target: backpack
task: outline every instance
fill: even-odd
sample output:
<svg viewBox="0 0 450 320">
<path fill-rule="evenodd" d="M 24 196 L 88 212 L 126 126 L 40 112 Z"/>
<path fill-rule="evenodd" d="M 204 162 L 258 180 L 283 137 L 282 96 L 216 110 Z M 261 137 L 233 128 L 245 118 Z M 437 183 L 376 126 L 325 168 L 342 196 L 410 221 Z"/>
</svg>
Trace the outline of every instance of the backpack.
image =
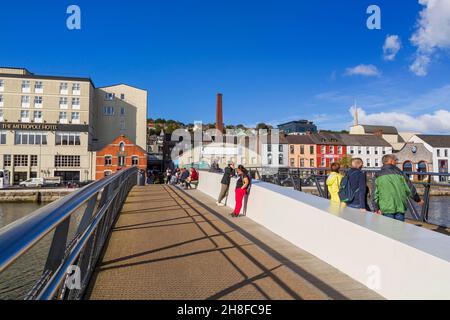
<svg viewBox="0 0 450 320">
<path fill-rule="evenodd" d="M 351 203 L 354 199 L 356 195 L 356 194 L 359 190 L 359 188 L 357 188 L 354 192 L 353 190 L 350 183 L 350 177 L 354 174 L 359 172 L 357 171 L 352 172 L 354 173 L 348 174 L 342 179 L 339 191 L 339 197 L 341 201 L 342 202 L 347 203 Z"/>
</svg>

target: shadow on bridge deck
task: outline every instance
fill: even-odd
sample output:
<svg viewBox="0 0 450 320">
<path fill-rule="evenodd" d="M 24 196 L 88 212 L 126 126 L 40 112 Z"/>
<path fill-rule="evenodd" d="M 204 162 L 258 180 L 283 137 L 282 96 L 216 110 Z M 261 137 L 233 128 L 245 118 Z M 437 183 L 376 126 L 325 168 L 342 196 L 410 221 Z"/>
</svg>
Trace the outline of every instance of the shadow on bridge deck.
<svg viewBox="0 0 450 320">
<path fill-rule="evenodd" d="M 360 299 L 382 299 L 378 295 L 329 265 L 288 242 L 247 218 L 233 219 L 228 217 L 229 208 L 216 208 L 213 199 L 196 190 L 186 192 L 173 187 L 157 186 L 135 187 L 131 192 L 113 229 L 104 253 L 94 275 L 86 298 L 91 299 Z"/>
</svg>

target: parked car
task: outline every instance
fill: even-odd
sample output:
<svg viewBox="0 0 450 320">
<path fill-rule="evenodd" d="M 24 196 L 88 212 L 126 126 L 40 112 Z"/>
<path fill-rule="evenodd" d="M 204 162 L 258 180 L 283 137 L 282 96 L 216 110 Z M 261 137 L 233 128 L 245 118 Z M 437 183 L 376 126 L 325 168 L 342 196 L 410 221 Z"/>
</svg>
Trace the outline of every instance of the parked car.
<svg viewBox="0 0 450 320">
<path fill-rule="evenodd" d="M 56 187 L 60 185 L 61 181 L 60 177 L 55 177 L 51 178 L 32 178 L 22 182 L 18 185 L 21 187 L 25 187 L 28 188 L 50 186 Z"/>
</svg>

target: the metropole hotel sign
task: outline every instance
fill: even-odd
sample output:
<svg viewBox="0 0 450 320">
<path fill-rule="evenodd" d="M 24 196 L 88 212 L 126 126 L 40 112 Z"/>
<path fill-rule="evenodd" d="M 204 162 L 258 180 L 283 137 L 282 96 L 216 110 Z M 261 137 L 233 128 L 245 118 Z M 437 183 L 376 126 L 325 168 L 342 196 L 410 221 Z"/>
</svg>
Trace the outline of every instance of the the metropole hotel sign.
<svg viewBox="0 0 450 320">
<path fill-rule="evenodd" d="M 12 130 L 35 131 L 67 131 L 88 132 L 88 125 L 63 124 L 58 124 L 36 123 L 18 123 L 0 122 L 0 130 Z"/>
</svg>

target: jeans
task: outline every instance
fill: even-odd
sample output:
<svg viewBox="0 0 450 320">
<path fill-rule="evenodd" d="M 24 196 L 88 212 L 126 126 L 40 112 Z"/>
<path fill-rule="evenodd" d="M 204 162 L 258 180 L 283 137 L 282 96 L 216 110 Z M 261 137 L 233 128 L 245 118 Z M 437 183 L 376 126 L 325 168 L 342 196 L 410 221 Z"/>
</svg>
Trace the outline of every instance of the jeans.
<svg viewBox="0 0 450 320">
<path fill-rule="evenodd" d="M 385 215 L 385 217 L 393 219 L 404 222 L 405 220 L 405 214 L 403 213 L 397 213 L 393 214 L 383 214 L 384 217 Z"/>
</svg>

